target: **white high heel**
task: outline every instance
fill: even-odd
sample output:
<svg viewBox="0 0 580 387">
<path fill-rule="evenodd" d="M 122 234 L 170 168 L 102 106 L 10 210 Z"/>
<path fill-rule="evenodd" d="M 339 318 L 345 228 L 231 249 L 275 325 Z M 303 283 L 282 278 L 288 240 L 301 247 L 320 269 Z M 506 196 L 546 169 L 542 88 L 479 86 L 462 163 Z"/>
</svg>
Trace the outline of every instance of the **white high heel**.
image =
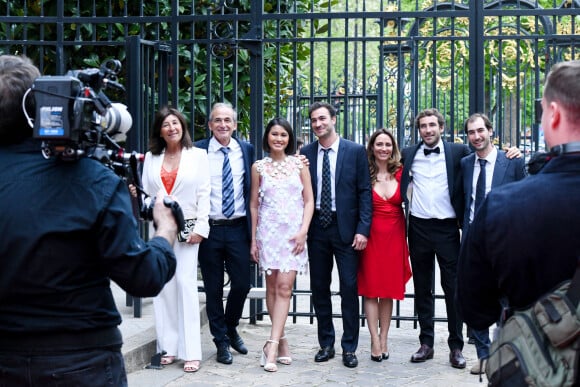
<svg viewBox="0 0 580 387">
<path fill-rule="evenodd" d="M 277 357 L 277 362 L 284 365 L 291 365 L 292 363 L 292 357 L 288 356 L 281 356 Z M 280 338 L 280 341 L 285 340 L 287 340 L 286 336 L 284 336 Z"/>
<path fill-rule="evenodd" d="M 267 362 L 267 356 L 265 350 L 266 345 L 269 343 L 276 344 L 276 347 L 279 343 L 280 342 L 273 340 L 267 340 L 267 341 L 263 348 L 261 357 L 260 362 L 260 366 L 262 366 L 266 372 L 276 372 L 277 370 L 277 366 L 275 363 Z M 276 350 L 277 352 L 277 347 Z"/>
</svg>

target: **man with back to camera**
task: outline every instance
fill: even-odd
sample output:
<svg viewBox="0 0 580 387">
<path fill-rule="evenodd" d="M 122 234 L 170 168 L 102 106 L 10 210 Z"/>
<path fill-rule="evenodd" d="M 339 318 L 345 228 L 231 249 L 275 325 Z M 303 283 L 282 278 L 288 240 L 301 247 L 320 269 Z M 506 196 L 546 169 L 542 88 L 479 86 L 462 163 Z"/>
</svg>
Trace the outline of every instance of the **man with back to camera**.
<svg viewBox="0 0 580 387">
<path fill-rule="evenodd" d="M 363 146 L 341 138 L 336 131 L 336 111 L 332 105 L 324 102 L 315 102 L 309 108 L 309 114 L 312 130 L 319 140 L 303 147 L 300 152 L 308 158 L 316 208 L 308 233 L 308 249 L 312 298 L 318 325 L 318 339 L 320 348 L 314 358 L 315 362 L 324 362 L 335 357 L 335 329 L 332 321 L 331 284 L 334 259 L 336 261 L 340 285 L 341 307 L 343 326 L 343 335 L 341 341 L 343 365 L 350 368 L 358 367 L 358 360 L 355 353 L 358 345 L 359 333 L 359 303 L 357 281 L 359 254 L 366 246 L 372 215 L 372 198 L 368 160 Z"/>
<path fill-rule="evenodd" d="M 200 245 L 199 260 L 206 296 L 206 307 L 211 333 L 217 349 L 216 359 L 219 363 L 230 364 L 234 361 L 229 349 L 230 345 L 240 354 L 247 354 L 248 350 L 237 331 L 237 326 L 242 315 L 246 297 L 250 289 L 250 268 L 251 258 L 250 253 L 251 221 L 249 209 L 249 202 L 251 179 L 251 166 L 254 160 L 254 146 L 232 136 L 237 127 L 237 114 L 230 103 L 216 103 L 212 108 L 208 122 L 208 126 L 212 134 L 211 138 L 198 141 L 195 145 L 208 151 L 211 180 L 210 207 L 210 234 Z M 231 197 L 228 201 L 223 178 L 226 158 L 229 165 L 228 170 L 232 177 L 225 182 L 231 182 Z M 225 309 L 223 303 L 224 265 L 229 276 L 231 283 Z"/>
<path fill-rule="evenodd" d="M 464 240 L 476 212 L 490 190 L 505 184 L 523 179 L 526 175 L 525 164 L 522 158 L 507 159 L 504 151 L 498 151 L 492 142 L 493 134 L 493 125 L 486 115 L 479 113 L 475 113 L 464 122 L 464 130 L 467 135 L 470 144 L 475 152 L 465 157 L 461 161 L 465 207 L 462 234 L 462 241 Z M 485 367 L 485 360 L 489 355 L 490 342 L 488 329 L 480 330 L 472 329 L 471 334 L 474 339 L 478 359 L 481 359 L 469 370 L 473 374 L 483 374 Z"/>
<path fill-rule="evenodd" d="M 542 102 L 542 116 L 541 123 L 547 145 L 550 149 L 548 162 L 537 174 L 531 175 L 521 181 L 493 189 L 487 196 L 470 226 L 461 251 L 458 269 L 458 300 L 462 315 L 468 325 L 475 329 L 486 329 L 498 320 L 502 308 L 500 298 L 506 297 L 510 308 L 519 308 L 528 306 L 543 294 L 574 275 L 580 254 L 580 239 L 577 234 L 580 227 L 580 60 L 556 63 L 546 78 Z"/>
<path fill-rule="evenodd" d="M 127 386 L 127 381 L 121 349 L 122 340 L 118 325 L 122 322 L 110 289 L 111 279 L 134 297 L 154 297 L 174 274 L 176 261 L 171 247 L 177 234 L 177 225 L 170 210 L 158 199 L 152 214 L 158 229 L 147 244 L 140 238 L 126 185 L 114 172 L 94 159 L 86 158 L 67 162 L 53 158 L 47 160 L 42 156 L 40 142 L 33 139 L 22 108 L 22 98 L 40 73 L 27 57 L 2 55 L 0 59 L 0 195 L 3 211 L 0 221 L 0 340 L 0 384 L 24 386 L 67 385 L 100 386 L 106 385 Z M 32 95 L 27 97 L 26 108 L 29 115 L 34 115 Z"/>
</svg>

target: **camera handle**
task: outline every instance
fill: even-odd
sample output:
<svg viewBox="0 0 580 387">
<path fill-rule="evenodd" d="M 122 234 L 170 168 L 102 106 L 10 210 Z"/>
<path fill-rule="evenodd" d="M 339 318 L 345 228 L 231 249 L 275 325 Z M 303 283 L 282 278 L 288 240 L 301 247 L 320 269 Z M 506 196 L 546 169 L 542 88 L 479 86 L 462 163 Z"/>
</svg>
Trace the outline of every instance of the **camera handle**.
<svg viewBox="0 0 580 387">
<path fill-rule="evenodd" d="M 177 201 L 174 200 L 168 196 L 165 196 L 163 200 L 163 204 L 167 207 L 171 209 L 176 222 L 178 227 L 178 231 L 181 232 L 185 230 L 185 222 L 183 213 L 181 208 Z"/>
<path fill-rule="evenodd" d="M 133 151 L 129 159 L 129 163 L 131 170 L 132 179 L 137 191 L 137 197 L 138 207 L 142 218 L 146 220 L 153 220 L 152 218 L 153 208 L 155 204 L 155 197 L 153 197 L 150 204 L 148 205 L 144 203 L 143 196 L 150 197 L 143 189 L 141 180 L 138 169 L 138 154 Z M 163 198 L 163 204 L 167 207 L 171 209 L 178 228 L 179 232 L 184 231 L 185 227 L 185 222 L 183 212 L 179 203 L 168 196 Z"/>
<path fill-rule="evenodd" d="M 136 188 L 137 192 L 137 198 L 138 208 L 140 212 L 144 208 L 144 204 L 143 195 L 150 196 L 144 192 L 138 168 L 138 163 L 139 161 L 136 152 L 132 152 L 130 157 L 129 162 L 133 184 Z"/>
</svg>

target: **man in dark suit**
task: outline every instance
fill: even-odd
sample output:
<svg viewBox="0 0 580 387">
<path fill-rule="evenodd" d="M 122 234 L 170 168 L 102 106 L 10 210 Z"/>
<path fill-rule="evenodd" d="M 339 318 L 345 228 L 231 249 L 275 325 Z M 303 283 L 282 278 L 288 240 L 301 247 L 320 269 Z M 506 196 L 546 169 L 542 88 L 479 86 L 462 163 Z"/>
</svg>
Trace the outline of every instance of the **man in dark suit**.
<svg viewBox="0 0 580 387">
<path fill-rule="evenodd" d="M 198 141 L 195 145 L 208 151 L 211 178 L 210 211 L 210 230 L 209 237 L 201 242 L 199 254 L 199 262 L 203 278 L 206 297 L 206 309 L 212 336 L 217 349 L 217 361 L 224 364 L 232 364 L 233 358 L 229 349 L 230 345 L 239 353 L 246 355 L 248 351 L 236 329 L 242 314 L 246 298 L 250 288 L 250 239 L 251 222 L 249 208 L 249 200 L 251 181 L 251 166 L 254 160 L 254 146 L 232 136 L 237 127 L 237 115 L 232 106 L 226 103 L 218 103 L 213 106 L 209 119 L 208 125 L 212 134 L 211 138 Z M 229 159 L 233 185 L 233 210 L 229 211 L 223 208 L 225 192 L 223 191 L 222 174 L 225 158 Z M 230 288 L 225 309 L 223 303 L 224 267 L 230 278 Z"/>
<path fill-rule="evenodd" d="M 434 300 L 432 292 L 432 286 L 434 279 L 434 258 L 437 257 L 441 274 L 441 285 L 444 292 L 448 323 L 450 353 L 449 357 L 452 367 L 465 369 L 466 363 L 462 353 L 463 346 L 462 323 L 457 313 L 454 300 L 456 281 L 456 270 L 460 244 L 460 236 L 459 229 L 464 209 L 464 202 L 460 163 L 461 159 L 471 152 L 467 145 L 446 142 L 441 139 L 444 129 L 444 118 L 440 112 L 435 109 L 426 109 L 417 115 L 415 122 L 422 140 L 419 144 L 402 149 L 403 172 L 401 182 L 401 193 L 403 197 L 408 218 L 408 238 L 414 282 L 415 304 L 420 326 L 420 348 L 411 358 L 411 362 L 421 362 L 434 358 Z"/>
<path fill-rule="evenodd" d="M 503 151 L 498 151 L 492 143 L 493 133 L 492 123 L 486 115 L 476 112 L 465 121 L 464 130 L 467 135 L 469 143 L 476 152 L 461 159 L 461 165 L 465 198 L 465 206 L 463 226 L 462 242 L 466 235 L 470 224 L 474 218 L 477 208 L 490 190 L 507 183 L 523 179 L 526 175 L 525 164 L 522 158 L 508 159 Z M 489 329 L 480 330 L 472 329 L 471 335 L 474 339 L 478 359 L 485 359 L 477 362 L 471 369 L 471 374 L 480 374 L 484 372 L 485 366 L 485 360 L 489 355 L 490 340 L 489 335 Z M 481 195 L 476 195 L 480 185 L 483 189 Z M 483 164 L 485 173 L 481 174 Z"/>
<path fill-rule="evenodd" d="M 309 113 L 312 129 L 318 140 L 302 148 L 300 152 L 308 158 L 316 206 L 316 210 L 308 234 L 308 248 L 312 297 L 318 324 L 318 340 L 321 347 L 315 357 L 315 362 L 324 362 L 334 357 L 335 332 L 332 317 L 331 293 L 330 289 L 334 258 L 337 265 L 339 275 L 343 332 L 341 343 L 343 364 L 350 368 L 357 367 L 358 361 L 355 353 L 358 344 L 359 330 L 359 304 L 357 284 L 357 275 L 359 254 L 366 246 L 369 233 L 372 213 L 372 202 L 370 178 L 367 156 L 363 146 L 339 137 L 335 129 L 336 119 L 336 110 L 329 103 L 315 102 L 310 106 Z M 330 178 L 328 192 L 323 188 L 325 170 L 330 170 Z"/>
<path fill-rule="evenodd" d="M 502 310 L 500 299 L 506 300 L 511 308 L 526 307 L 563 281 L 571 279 L 575 272 L 580 252 L 580 168 L 580 61 L 556 63 L 546 78 L 542 103 L 542 116 L 541 123 L 547 145 L 551 148 L 548 154 L 549 160 L 539 172 L 518 182 L 495 188 L 490 192 L 475 216 L 462 247 L 458 270 L 458 300 L 462 315 L 469 326 L 475 329 L 485 329 L 496 322 Z M 557 371 L 566 374 L 572 371 L 568 368 Z M 514 375 L 506 373 L 506 377 Z"/>
</svg>

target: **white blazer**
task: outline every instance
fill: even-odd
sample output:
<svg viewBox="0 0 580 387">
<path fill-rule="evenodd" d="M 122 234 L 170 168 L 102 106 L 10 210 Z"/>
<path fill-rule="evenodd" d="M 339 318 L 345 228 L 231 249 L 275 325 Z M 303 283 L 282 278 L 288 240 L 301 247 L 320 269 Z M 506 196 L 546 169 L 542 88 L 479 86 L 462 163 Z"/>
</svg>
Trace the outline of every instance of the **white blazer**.
<svg viewBox="0 0 580 387">
<path fill-rule="evenodd" d="M 207 152 L 199 148 L 182 149 L 179 167 L 175 183 L 171 192 L 164 192 L 177 200 L 183 211 L 185 219 L 197 219 L 194 228 L 193 232 L 205 238 L 209 235 L 210 190 L 210 173 Z M 153 196 L 161 189 L 165 190 L 161 177 L 161 169 L 165 151 L 159 155 L 153 155 L 150 151 L 146 154 L 143 166 L 143 176 L 142 180 L 145 192 Z"/>
</svg>

